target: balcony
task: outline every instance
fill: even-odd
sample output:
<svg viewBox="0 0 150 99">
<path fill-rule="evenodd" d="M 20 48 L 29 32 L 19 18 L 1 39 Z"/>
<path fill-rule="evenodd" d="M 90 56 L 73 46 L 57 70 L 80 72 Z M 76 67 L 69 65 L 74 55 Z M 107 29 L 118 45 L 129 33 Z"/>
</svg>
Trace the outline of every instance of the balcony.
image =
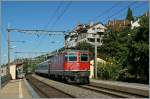
<svg viewBox="0 0 150 99">
<path fill-rule="evenodd" d="M 78 35 L 78 40 L 84 39 L 93 38 L 94 39 L 95 38 L 95 34 L 93 33 L 94 34 L 90 33 L 89 34 L 87 33 L 82 33 Z M 98 34 L 97 37 L 98 38 L 100 38 L 100 34 L 96 33 Z"/>
</svg>

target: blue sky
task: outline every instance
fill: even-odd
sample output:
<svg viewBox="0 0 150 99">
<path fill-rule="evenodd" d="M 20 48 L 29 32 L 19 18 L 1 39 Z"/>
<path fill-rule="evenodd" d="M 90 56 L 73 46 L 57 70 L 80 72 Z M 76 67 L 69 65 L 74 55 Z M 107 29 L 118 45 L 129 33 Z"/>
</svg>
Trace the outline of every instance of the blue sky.
<svg viewBox="0 0 150 99">
<path fill-rule="evenodd" d="M 124 19 L 126 16 L 128 6 L 129 7 L 133 10 L 133 14 L 134 16 L 138 16 L 143 15 L 147 10 L 148 12 L 148 2 L 144 1 L 133 2 L 125 1 L 120 2 L 118 1 L 104 1 L 106 2 L 100 1 L 87 1 L 89 2 L 81 1 L 72 2 L 64 1 L 66 2 L 50 1 L 33 1 L 35 2 L 27 1 L 23 2 L 15 1 L 9 2 L 11 1 L 4 1 L 1 8 L 2 14 L 2 63 L 6 63 L 7 61 L 7 33 L 6 29 L 8 25 L 8 23 L 10 24 L 11 28 L 26 29 L 37 29 L 54 30 L 58 30 L 69 31 L 73 29 L 74 29 L 78 22 L 79 23 L 90 23 L 88 22 L 92 21 L 96 22 L 99 21 L 105 24 L 110 20 L 119 19 Z M 16 32 L 11 32 L 11 40 L 23 40 L 27 42 L 23 43 L 11 43 L 11 47 L 16 46 L 17 47 L 12 50 L 11 51 L 11 60 L 17 57 L 29 57 L 38 55 L 40 54 L 14 54 L 14 52 L 18 51 L 31 52 L 35 51 L 36 52 L 50 52 L 64 46 L 64 40 L 63 35 L 53 36 L 48 36 L 42 35 L 39 37 L 35 35 L 24 34 Z M 56 22 L 56 19 L 62 14 L 63 10 L 65 13 Z M 56 43 L 51 43 L 54 41 Z"/>
</svg>

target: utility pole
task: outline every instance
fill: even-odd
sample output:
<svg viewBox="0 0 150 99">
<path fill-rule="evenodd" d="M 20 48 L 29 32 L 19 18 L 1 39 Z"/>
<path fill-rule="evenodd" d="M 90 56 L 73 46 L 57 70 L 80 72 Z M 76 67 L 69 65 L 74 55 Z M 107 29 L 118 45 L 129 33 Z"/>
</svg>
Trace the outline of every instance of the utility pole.
<svg viewBox="0 0 150 99">
<path fill-rule="evenodd" d="M 95 33 L 95 57 L 94 62 L 95 66 L 94 64 L 95 68 L 94 67 L 95 73 L 94 71 L 95 75 L 96 76 L 94 76 L 96 80 L 97 78 L 97 35 Z"/>
<path fill-rule="evenodd" d="M 2 25 L 1 19 L 3 18 L 0 18 L 0 90 L 2 87 L 2 78 L 1 73 L 2 75 L 1 70 L 2 72 L 1 68 L 2 70 L 1 63 L 2 58 L 1 51 L 1 28 L 2 30 L 1 26 L 2 27 L 1 23 Z M 1 5 L 1 1 L 0 4 L 0 9 L 2 8 Z M 0 11 L 1 14 L 1 10 Z"/>
<path fill-rule="evenodd" d="M 8 69 L 7 74 L 9 78 L 10 76 L 10 31 L 8 28 L 8 64 L 7 71 Z M 9 26 L 7 27 L 9 28 Z"/>
</svg>

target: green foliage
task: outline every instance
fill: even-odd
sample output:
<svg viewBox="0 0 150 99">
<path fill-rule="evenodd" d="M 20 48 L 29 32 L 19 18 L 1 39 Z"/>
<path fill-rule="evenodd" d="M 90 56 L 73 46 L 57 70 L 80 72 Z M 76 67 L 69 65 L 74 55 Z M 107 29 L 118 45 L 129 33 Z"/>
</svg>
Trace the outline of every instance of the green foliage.
<svg viewBox="0 0 150 99">
<path fill-rule="evenodd" d="M 38 64 L 44 61 L 45 60 L 45 56 L 43 55 L 36 57 L 33 59 L 29 59 L 31 58 L 27 59 L 29 58 L 25 59 L 24 63 L 24 67 L 23 68 L 24 72 L 28 73 L 27 72 L 29 71 L 34 72 L 37 65 Z"/>
<path fill-rule="evenodd" d="M 149 79 L 149 68 L 148 70 L 149 66 L 149 26 L 148 28 L 149 24 L 149 18 L 145 16 L 141 18 L 140 23 L 141 26 L 140 27 L 135 29 L 133 32 L 132 41 L 130 43 L 130 47 L 129 49 L 130 53 L 128 54 L 127 63 L 129 70 L 130 73 L 135 75 L 134 78 L 135 79 L 137 79 L 139 81 L 144 81 L 141 83 L 148 83 Z"/>
<path fill-rule="evenodd" d="M 132 11 L 129 7 L 128 10 L 126 18 L 127 20 L 134 21 L 134 18 L 132 14 Z"/>
<path fill-rule="evenodd" d="M 87 41 L 82 41 L 84 42 L 80 42 L 77 46 L 76 48 L 82 50 L 88 50 L 92 49 L 92 45 L 91 45 L 87 43 L 85 42 Z"/>
<path fill-rule="evenodd" d="M 149 79 L 149 39 L 149 18 L 145 16 L 142 16 L 140 20 L 140 27 L 138 27 L 132 30 L 128 28 L 125 29 L 119 32 L 109 31 L 105 34 L 103 41 L 103 45 L 101 46 L 100 50 L 106 58 L 107 59 L 112 59 L 116 61 L 111 62 L 121 67 L 121 69 L 119 73 L 118 73 L 119 75 L 117 80 L 127 81 L 131 82 L 148 83 Z M 108 69 L 112 69 L 114 68 L 109 68 L 109 66 L 104 68 L 108 70 L 105 70 L 106 74 L 109 75 L 108 72 L 108 71 L 112 71 Z M 104 72 L 103 68 L 100 69 L 103 69 L 99 71 L 103 72 L 102 71 Z M 109 76 L 107 77 L 106 75 L 106 78 L 109 78 Z M 116 75 L 114 74 L 112 73 L 112 75 Z"/>
<path fill-rule="evenodd" d="M 94 46 L 93 46 L 88 43 L 84 41 L 85 42 L 81 42 L 75 47 L 79 50 L 89 50 L 89 51 L 93 57 L 94 53 Z"/>
<path fill-rule="evenodd" d="M 124 31 L 116 32 L 111 31 L 107 32 L 108 33 L 104 36 L 103 43 L 103 44 L 100 49 L 101 53 L 108 58 L 115 58 L 116 61 L 117 59 L 118 63 L 123 63 L 124 61 L 127 57 L 128 51 L 128 44 L 129 40 L 127 30 Z"/>
<path fill-rule="evenodd" d="M 103 45 L 102 46 L 98 48 L 98 54 L 109 63 L 108 63 L 105 65 L 98 63 L 98 76 L 100 79 L 111 80 L 118 80 L 130 82 L 145 83 L 149 84 L 149 17 L 143 16 L 140 19 L 140 27 L 134 28 L 136 29 L 131 30 L 130 27 L 125 28 L 121 31 L 117 32 L 116 31 L 108 30 L 104 35 L 103 41 Z M 94 48 L 90 45 L 85 42 L 78 44 L 78 48 L 83 49 L 88 49 L 92 52 L 94 53 Z M 132 13 L 131 9 L 128 9 L 128 13 L 127 18 L 130 20 L 132 20 Z"/>
<path fill-rule="evenodd" d="M 121 70 L 120 66 L 116 65 L 117 64 L 108 63 L 104 64 L 100 63 L 98 63 L 98 76 L 100 79 L 109 80 L 117 80 L 119 76 L 119 71 Z"/>
</svg>

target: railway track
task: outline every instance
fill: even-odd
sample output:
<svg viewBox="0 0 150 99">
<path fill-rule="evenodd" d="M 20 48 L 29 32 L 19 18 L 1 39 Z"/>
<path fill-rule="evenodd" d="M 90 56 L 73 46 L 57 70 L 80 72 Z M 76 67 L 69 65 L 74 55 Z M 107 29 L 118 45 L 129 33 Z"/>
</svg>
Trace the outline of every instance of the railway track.
<svg viewBox="0 0 150 99">
<path fill-rule="evenodd" d="M 96 97 L 104 97 L 121 98 L 146 98 L 148 97 L 137 94 L 132 93 L 123 91 L 110 88 L 106 88 L 105 86 L 100 86 L 100 84 L 92 83 L 91 81 L 91 83 L 86 85 L 72 84 L 67 84 L 63 82 L 53 81 L 52 79 L 49 83 L 49 79 L 40 77 L 41 76 L 37 76 L 33 75 L 34 76 L 29 76 L 29 81 L 35 88 L 39 94 L 42 94 L 41 97 L 52 98 L 59 98 L 59 97 L 63 98 L 67 98 L 84 97 L 95 97 L 95 95 L 97 95 Z M 89 92 L 92 94 L 87 94 Z M 125 88 L 124 90 L 126 90 Z M 51 93 L 52 92 L 54 93 Z"/>
<path fill-rule="evenodd" d="M 26 77 L 28 81 L 31 85 L 41 98 L 75 98 L 75 97 L 69 94 L 65 93 L 64 92 L 53 87 L 48 85 L 47 84 L 42 82 L 35 78 L 30 75 L 29 75 Z"/>
<path fill-rule="evenodd" d="M 115 90 L 101 87 L 95 85 L 89 84 L 87 85 L 74 85 L 77 87 L 83 88 L 89 90 L 96 91 L 94 92 L 102 93 L 106 95 L 108 95 L 114 98 L 147 98 L 147 97 L 139 95 L 129 93 Z"/>
</svg>

